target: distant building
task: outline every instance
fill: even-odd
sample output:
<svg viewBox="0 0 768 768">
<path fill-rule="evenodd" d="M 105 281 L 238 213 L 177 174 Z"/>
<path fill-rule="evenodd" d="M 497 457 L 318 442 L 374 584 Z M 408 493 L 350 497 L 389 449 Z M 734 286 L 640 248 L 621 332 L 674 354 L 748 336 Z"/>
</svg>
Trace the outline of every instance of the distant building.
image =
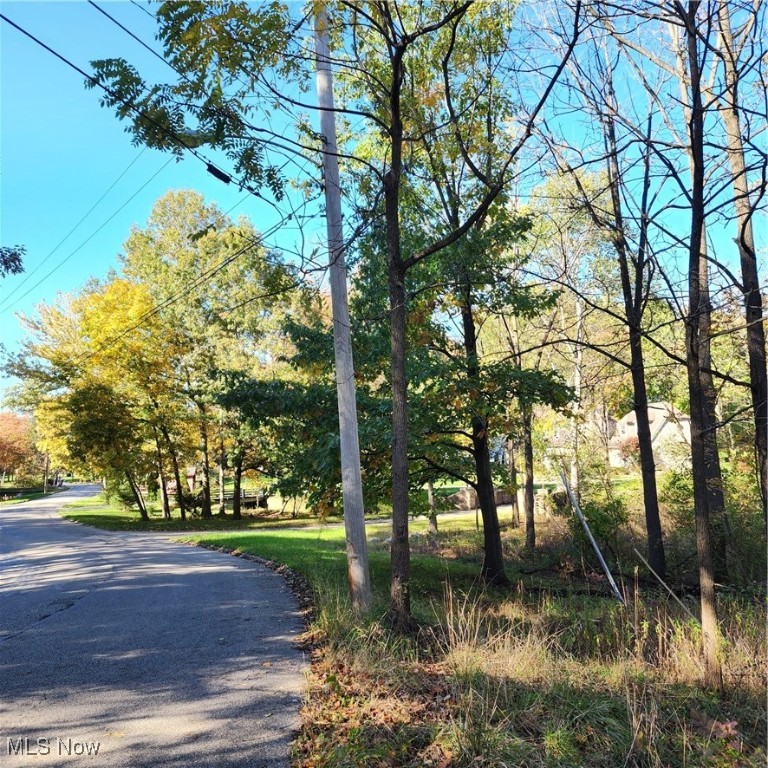
<svg viewBox="0 0 768 768">
<path fill-rule="evenodd" d="M 657 468 L 671 467 L 681 462 L 681 454 L 690 447 L 691 437 L 690 417 L 666 402 L 657 402 L 648 404 L 648 412 L 651 434 L 651 441 Z M 627 466 L 633 453 L 637 454 L 638 447 L 637 438 L 637 419 L 634 409 L 622 417 L 616 424 L 616 429 L 608 444 L 610 465 L 617 468 Z"/>
</svg>

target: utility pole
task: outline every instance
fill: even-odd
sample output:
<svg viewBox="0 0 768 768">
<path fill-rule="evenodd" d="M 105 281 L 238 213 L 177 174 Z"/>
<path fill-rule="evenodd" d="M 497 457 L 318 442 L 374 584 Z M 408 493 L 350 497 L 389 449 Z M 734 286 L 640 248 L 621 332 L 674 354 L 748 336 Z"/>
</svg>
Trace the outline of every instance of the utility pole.
<svg viewBox="0 0 768 768">
<path fill-rule="evenodd" d="M 329 254 L 334 346 L 340 437 L 343 505 L 347 548 L 348 576 L 353 607 L 358 612 L 365 612 L 370 606 L 370 584 L 360 462 L 355 386 L 347 289 L 347 274 L 345 264 L 331 64 L 328 41 L 327 16 L 324 3 L 319 1 L 315 5 L 315 44 L 317 68 L 317 89 L 323 150 L 323 160 L 327 231 Z"/>
</svg>

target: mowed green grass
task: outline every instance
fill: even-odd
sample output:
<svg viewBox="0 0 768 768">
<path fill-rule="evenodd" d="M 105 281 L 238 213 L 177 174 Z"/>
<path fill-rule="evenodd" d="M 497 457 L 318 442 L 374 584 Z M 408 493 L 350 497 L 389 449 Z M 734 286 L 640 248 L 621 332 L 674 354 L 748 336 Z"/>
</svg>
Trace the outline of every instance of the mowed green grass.
<svg viewBox="0 0 768 768">
<path fill-rule="evenodd" d="M 224 516 L 215 514 L 210 518 L 188 515 L 186 520 L 181 520 L 176 510 L 172 511 L 173 517 L 169 520 L 164 518 L 160 509 L 155 505 L 148 505 L 149 521 L 143 521 L 135 510 L 127 509 L 115 503 L 106 501 L 102 495 L 68 504 L 61 512 L 62 516 L 72 521 L 106 530 L 121 531 L 143 531 L 180 532 L 214 530 L 240 530 L 287 525 L 297 526 L 318 524 L 317 518 L 304 516 L 293 518 L 288 514 L 281 516 L 273 511 L 254 511 L 244 510 L 242 520 L 234 520 L 230 512 Z"/>
<path fill-rule="evenodd" d="M 187 537 L 183 539 L 201 545 L 254 555 L 286 566 L 303 575 L 316 591 L 346 590 L 347 576 L 346 539 L 343 525 L 337 524 L 304 529 L 258 530 L 228 534 L 224 533 Z M 447 581 L 468 589 L 478 586 L 479 558 L 451 560 L 428 554 L 419 554 L 411 558 L 411 592 L 414 599 L 414 608 L 424 615 L 431 612 L 430 601 L 441 598 Z M 384 609 L 389 593 L 390 561 L 388 538 L 390 534 L 390 525 L 386 523 L 367 525 L 370 575 L 375 609 Z M 473 524 L 474 517 L 463 515 L 441 521 L 444 532 L 464 529 Z M 427 520 L 416 520 L 411 523 L 411 536 L 420 537 L 426 533 Z"/>
</svg>

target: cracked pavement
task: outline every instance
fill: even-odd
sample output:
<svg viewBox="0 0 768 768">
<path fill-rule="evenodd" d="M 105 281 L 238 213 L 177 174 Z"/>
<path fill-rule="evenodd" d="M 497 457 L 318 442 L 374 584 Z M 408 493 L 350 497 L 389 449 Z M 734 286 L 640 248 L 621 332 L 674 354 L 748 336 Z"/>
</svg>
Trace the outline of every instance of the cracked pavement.
<svg viewBox="0 0 768 768">
<path fill-rule="evenodd" d="M 101 532 L 61 519 L 56 512 L 64 503 L 96 493 L 99 486 L 76 486 L 53 497 L 0 508 L 0 755 L 4 767 L 31 765 L 137 767 L 282 768 L 289 765 L 289 743 L 296 729 L 305 681 L 305 661 L 295 642 L 302 629 L 300 613 L 283 578 L 254 562 L 170 541 L 166 536 Z"/>
</svg>

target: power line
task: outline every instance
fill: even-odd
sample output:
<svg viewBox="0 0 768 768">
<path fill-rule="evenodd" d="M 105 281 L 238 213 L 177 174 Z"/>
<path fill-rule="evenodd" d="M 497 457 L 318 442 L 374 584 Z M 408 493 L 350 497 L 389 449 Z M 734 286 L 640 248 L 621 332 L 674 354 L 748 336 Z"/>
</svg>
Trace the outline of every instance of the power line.
<svg viewBox="0 0 768 768">
<path fill-rule="evenodd" d="M 308 162 L 312 162 L 303 152 L 311 148 L 277 133 L 271 129 L 261 128 L 241 119 L 243 128 L 261 135 L 257 138 L 251 134 L 248 137 L 266 147 L 267 154 L 270 148 L 277 152 L 285 158 L 285 162 L 278 169 L 278 175 L 290 164 L 295 165 L 302 174 L 306 171 L 299 163 L 297 158 L 302 158 Z M 89 4 L 176 73 L 181 78 L 194 88 L 200 87 L 186 73 L 155 50 L 131 30 L 92 0 L 88 0 Z M 261 195 L 258 191 L 239 182 L 241 187 L 245 186 L 248 191 L 272 207 L 279 215 L 284 214 L 275 203 Z M 154 21 L 158 21 L 157 17 L 138 3 L 132 0 L 133 4 Z M 247 86 L 246 82 L 236 75 L 234 76 L 243 86 Z M 219 178 L 218 169 L 213 170 L 209 167 L 209 171 Z M 225 29 L 227 35 L 234 44 L 238 43 Z M 228 178 L 222 178 L 226 182 Z"/>
<path fill-rule="evenodd" d="M 240 188 L 246 190 L 251 194 L 265 202 L 282 214 L 275 204 L 268 200 L 249 184 L 226 172 L 207 159 L 204 155 L 186 143 L 178 134 L 162 125 L 135 105 L 126 100 L 120 98 L 112 89 L 105 85 L 34 35 L 0 12 L 0 19 L 6 22 L 82 76 L 89 82 L 99 87 L 106 93 L 152 124 L 181 148 L 189 152 L 206 165 L 207 171 L 226 183 L 233 180 L 237 182 Z M 11 306 L 15 305 L 37 287 L 74 254 L 73 252 L 50 272 L 40 281 L 22 296 Z M 287 217 L 291 218 L 292 214 Z"/>
<path fill-rule="evenodd" d="M 94 8 L 120 28 L 127 34 L 157 58 L 167 65 L 173 68 L 179 74 L 184 78 L 185 75 L 168 62 L 165 58 L 144 41 L 105 10 L 92 0 L 88 0 L 88 4 Z M 149 15 L 154 18 L 151 12 Z"/>
<path fill-rule="evenodd" d="M 85 355 L 75 362 L 83 362 L 108 349 L 127 335 L 142 326 L 146 320 L 150 319 L 183 297 L 201 286 L 232 263 L 241 255 L 258 244 L 264 244 L 264 239 L 275 233 L 284 223 L 292 218 L 292 214 L 288 214 L 284 219 L 273 225 L 267 232 L 260 234 L 254 242 L 250 242 L 234 253 L 228 256 L 196 278 L 192 281 L 184 285 L 177 291 L 158 305 L 141 315 L 135 323 L 122 331 L 116 336 L 106 341 L 96 350 Z"/>
<path fill-rule="evenodd" d="M 305 150 L 317 150 L 276 132 L 271 128 L 258 127 L 247 121 L 240 115 L 242 126 L 257 134 L 263 135 L 258 138 L 251 136 L 254 140 L 277 151 L 287 159 L 285 165 L 292 163 L 302 170 L 295 158 L 300 157 L 306 159 Z M 88 0 L 89 4 L 120 28 L 156 57 L 170 68 L 189 84 L 195 88 L 200 87 L 187 74 L 169 61 L 123 24 L 103 9 L 94 0 Z M 130 1 L 157 23 L 157 17 L 138 3 L 132 0 Z M 239 42 L 223 27 L 222 30 L 236 46 Z M 248 85 L 241 77 L 234 75 L 235 79 L 244 86 Z"/>
<path fill-rule="evenodd" d="M 234 179 L 242 189 L 246 189 L 250 193 L 275 207 L 275 206 L 250 185 L 242 181 L 236 177 L 222 170 L 203 155 L 172 130 L 159 123 L 149 115 L 127 100 L 121 98 L 110 88 L 82 69 L 64 56 L 0 12 L 0 19 L 6 22 L 82 76 L 89 82 L 100 88 L 110 96 L 157 128 L 183 150 L 189 151 L 195 157 L 206 164 L 207 170 L 213 175 L 227 183 Z M 140 326 L 142 322 L 178 300 L 185 293 L 198 287 L 248 249 L 249 244 L 191 283 L 184 287 L 178 292 L 167 299 L 160 305 L 144 315 L 132 326 L 124 331 L 112 341 L 116 341 Z M 294 214 L 289 213 L 266 233 L 260 236 L 261 241 L 275 232 L 287 221 L 293 218 Z M 75 252 L 73 252 L 46 276 L 22 296 L 19 301 L 38 286 L 67 260 L 73 256 Z M 101 11 L 93 2 L 92 5 Z M 266 133 L 270 132 L 254 128 Z M 89 240 L 97 233 L 95 231 Z M 116 215 L 118 210 L 108 221 Z M 107 17 L 109 15 L 102 11 Z M 107 221 L 100 229 L 108 223 Z M 128 32 L 133 37 L 133 33 Z M 164 62 L 170 66 L 169 62 Z M 160 55 L 152 51 L 156 55 Z"/>
<path fill-rule="evenodd" d="M 79 227 L 105 198 L 108 194 L 146 151 L 146 146 L 139 153 L 113 182 L 84 215 L 74 226 L 42 260 L 36 267 L 26 274 L 23 280 L 6 296 L 0 300 L 0 310 L 10 300 L 12 296 L 22 288 L 25 284 L 47 261 L 59 248 Z"/>
<path fill-rule="evenodd" d="M 117 93 L 51 47 L 0 12 L 0 19 L 6 22 L 82 76 L 89 82 L 100 88 L 111 97 L 138 115 L 158 129 L 168 138 L 172 140 L 181 150 L 186 150 L 206 165 L 207 171 L 226 183 L 234 180 L 243 189 L 264 200 L 263 196 L 250 185 L 233 175 L 224 171 L 191 146 L 181 137 L 172 130 L 157 121 L 130 101 L 120 97 Z"/>
<path fill-rule="evenodd" d="M 91 240 L 135 198 L 172 162 L 173 158 L 169 158 L 148 180 L 125 201 L 107 220 L 73 251 L 63 259 L 51 270 L 42 278 L 11 304 L 0 311 L 0 315 L 6 313 L 20 302 L 28 295 L 38 287 L 86 245 Z"/>
</svg>

